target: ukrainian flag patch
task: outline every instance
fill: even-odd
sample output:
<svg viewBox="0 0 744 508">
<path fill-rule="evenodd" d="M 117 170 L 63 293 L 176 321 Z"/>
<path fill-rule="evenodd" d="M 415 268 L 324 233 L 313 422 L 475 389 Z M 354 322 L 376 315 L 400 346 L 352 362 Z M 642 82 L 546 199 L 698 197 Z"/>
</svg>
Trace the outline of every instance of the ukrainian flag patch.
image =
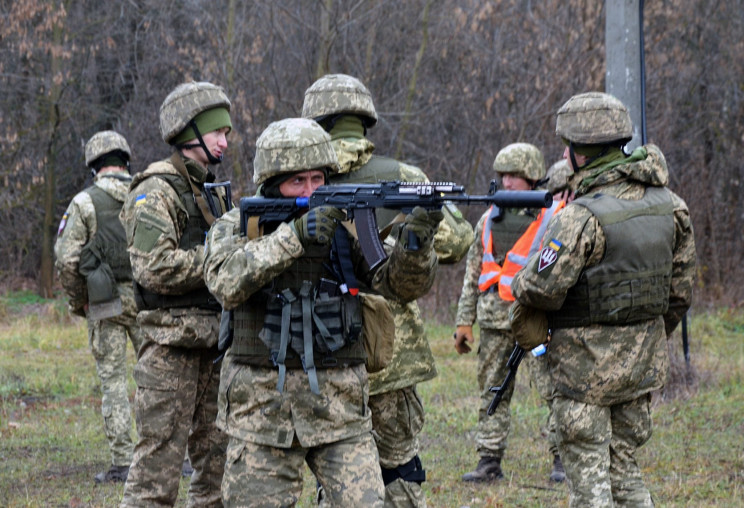
<svg viewBox="0 0 744 508">
<path fill-rule="evenodd" d="M 68 213 L 64 213 L 64 214 L 60 222 L 58 229 L 58 236 L 60 236 L 63 232 L 66 226 L 68 217 Z"/>
<path fill-rule="evenodd" d="M 554 238 L 541 250 L 538 266 L 538 273 L 551 266 L 557 261 L 558 254 L 563 244 Z"/>
<path fill-rule="evenodd" d="M 136 196 L 134 204 L 136 206 L 144 205 L 146 202 L 146 194 L 141 194 L 137 196 Z"/>
</svg>

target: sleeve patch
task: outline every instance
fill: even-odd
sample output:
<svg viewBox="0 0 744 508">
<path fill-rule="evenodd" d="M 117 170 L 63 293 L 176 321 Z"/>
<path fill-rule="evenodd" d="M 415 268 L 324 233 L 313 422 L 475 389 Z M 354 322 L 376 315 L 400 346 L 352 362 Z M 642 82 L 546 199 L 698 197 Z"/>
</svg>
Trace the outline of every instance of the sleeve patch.
<svg viewBox="0 0 744 508">
<path fill-rule="evenodd" d="M 68 217 L 68 213 L 64 213 L 64 214 L 60 222 L 58 229 L 58 236 L 61 236 L 66 226 Z"/>
<path fill-rule="evenodd" d="M 563 244 L 554 238 L 541 250 L 537 271 L 539 273 L 553 265 L 557 261 L 559 252 Z"/>
<path fill-rule="evenodd" d="M 137 196 L 136 196 L 134 204 L 136 206 L 138 206 L 146 204 L 146 194 L 141 194 Z"/>
</svg>

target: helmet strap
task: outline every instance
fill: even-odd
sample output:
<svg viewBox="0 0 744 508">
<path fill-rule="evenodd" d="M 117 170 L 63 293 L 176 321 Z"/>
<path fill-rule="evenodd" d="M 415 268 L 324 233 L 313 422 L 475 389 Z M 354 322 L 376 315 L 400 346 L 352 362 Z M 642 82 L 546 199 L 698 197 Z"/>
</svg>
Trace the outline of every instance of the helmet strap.
<svg viewBox="0 0 744 508">
<path fill-rule="evenodd" d="M 180 149 L 190 149 L 197 148 L 201 147 L 205 153 L 210 164 L 218 164 L 222 162 L 223 158 L 222 157 L 215 157 L 207 147 L 199 130 L 196 124 L 193 119 L 189 123 L 189 125 L 193 130 L 198 139 L 198 143 L 193 143 L 180 145 Z"/>
</svg>

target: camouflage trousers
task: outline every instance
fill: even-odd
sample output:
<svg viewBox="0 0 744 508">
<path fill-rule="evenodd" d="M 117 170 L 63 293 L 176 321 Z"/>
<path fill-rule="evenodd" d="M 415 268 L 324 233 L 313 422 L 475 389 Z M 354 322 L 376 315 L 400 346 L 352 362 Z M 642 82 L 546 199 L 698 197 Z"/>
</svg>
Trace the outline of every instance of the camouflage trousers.
<svg viewBox="0 0 744 508">
<path fill-rule="evenodd" d="M 142 344 L 142 335 L 134 315 L 122 314 L 115 318 L 103 320 L 88 320 L 88 328 L 89 346 L 96 363 L 96 369 L 101 385 L 102 398 L 101 405 L 105 434 L 108 441 L 112 466 L 128 466 L 131 462 L 134 445 L 131 437 L 132 421 L 128 392 L 127 361 L 127 343 L 129 338 L 136 354 Z"/>
<path fill-rule="evenodd" d="M 173 506 L 177 500 L 182 465 L 186 451 L 194 470 L 189 487 L 187 505 L 203 507 L 222 506 L 220 488 L 224 466 L 227 437 L 215 426 L 220 365 L 213 363 L 218 354 L 217 349 L 191 349 L 165 346 L 146 340 L 142 347 L 134 373 L 137 389 L 135 400 L 135 411 L 139 436 L 124 492 L 121 507 Z"/>
<path fill-rule="evenodd" d="M 410 461 L 418 455 L 419 447 L 418 437 L 424 425 L 424 407 L 414 385 L 402 389 L 370 396 L 368 404 L 372 414 L 373 432 L 380 458 L 380 466 L 387 469 L 393 469 Z M 385 486 L 385 508 L 415 507 L 420 508 L 426 507 L 425 495 L 419 483 L 398 478 Z"/>
<path fill-rule="evenodd" d="M 378 462 L 378 455 L 371 433 L 364 434 L 336 442 L 310 448 L 302 448 L 296 438 L 291 448 L 280 448 L 248 442 L 230 437 L 222 486 L 224 507 L 249 507 L 253 508 L 294 506 L 300 498 L 303 484 L 302 471 L 305 462 L 324 491 L 319 506 L 332 507 L 383 507 L 384 488 Z"/>
<path fill-rule="evenodd" d="M 650 407 L 650 393 L 639 398 L 625 403 L 609 406 L 600 406 L 581 402 L 558 395 L 553 401 L 556 418 L 560 453 L 568 481 L 570 493 L 569 507 L 602 507 L 613 506 L 652 507 L 653 503 L 649 492 L 645 486 L 635 456 L 635 451 L 650 438 L 652 431 Z"/>
<path fill-rule="evenodd" d="M 514 382 L 505 393 L 495 413 L 491 417 L 486 412 L 493 398 L 493 393 L 489 391 L 490 386 L 500 386 L 508 372 L 506 365 L 515 345 L 513 334 L 501 330 L 482 328 L 480 332 L 480 340 L 478 350 L 478 361 L 477 378 L 480 391 L 480 402 L 476 440 L 478 454 L 482 457 L 503 457 L 507 446 L 507 441 L 510 428 L 510 403 L 514 389 Z M 547 366 L 544 357 L 536 358 L 527 352 L 519 368 L 527 365 L 534 385 L 549 408 L 549 413 L 546 427 L 541 433 L 545 438 L 551 453 L 557 453 L 555 426 L 551 405 L 548 398 L 552 390 Z"/>
</svg>

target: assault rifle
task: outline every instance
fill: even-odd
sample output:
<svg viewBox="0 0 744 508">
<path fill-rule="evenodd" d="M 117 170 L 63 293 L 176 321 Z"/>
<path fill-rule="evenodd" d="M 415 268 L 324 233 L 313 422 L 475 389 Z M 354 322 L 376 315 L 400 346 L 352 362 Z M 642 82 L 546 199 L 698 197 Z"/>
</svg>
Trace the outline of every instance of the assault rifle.
<svg viewBox="0 0 744 508">
<path fill-rule="evenodd" d="M 487 410 L 487 414 L 490 416 L 494 414 L 504 395 L 516 375 L 517 370 L 526 352 L 527 351 L 516 344 L 506 365 L 509 370 L 504 380 L 500 386 L 493 386 L 488 389 L 495 394 Z M 531 353 L 535 356 L 540 356 L 545 353 L 546 349 L 543 344 L 534 348 Z"/>
<path fill-rule="evenodd" d="M 375 213 L 375 209 L 390 209 L 409 214 L 416 205 L 432 211 L 448 203 L 469 205 L 476 204 L 485 204 L 508 208 L 542 208 L 552 206 L 552 195 L 546 191 L 500 191 L 494 179 L 487 195 L 466 195 L 463 187 L 450 182 L 414 182 L 382 181 L 376 184 L 344 184 L 319 186 L 310 197 L 285 198 L 244 197 L 240 199 L 240 222 L 241 234 L 245 234 L 249 217 L 258 217 L 258 225 L 275 222 L 285 222 L 302 209 L 310 209 L 323 205 L 332 206 L 346 211 L 348 219 L 354 221 L 364 257 L 372 270 L 387 258 L 380 239 Z M 416 239 L 411 238 L 409 244 L 415 251 Z"/>
</svg>

